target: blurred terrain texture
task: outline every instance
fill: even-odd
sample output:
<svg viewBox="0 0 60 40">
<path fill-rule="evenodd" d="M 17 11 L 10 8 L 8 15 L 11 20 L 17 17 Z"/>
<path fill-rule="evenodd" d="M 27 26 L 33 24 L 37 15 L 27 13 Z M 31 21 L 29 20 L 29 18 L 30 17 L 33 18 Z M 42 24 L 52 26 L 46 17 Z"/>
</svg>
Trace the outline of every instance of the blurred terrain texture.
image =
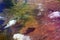
<svg viewBox="0 0 60 40">
<path fill-rule="evenodd" d="M 18 30 L 18 32 L 20 32 L 20 33 L 24 33 L 24 34 L 31 36 L 32 40 L 60 40 L 60 20 L 53 22 L 51 19 L 49 19 L 47 15 L 50 14 L 51 11 L 60 11 L 60 0 L 27 0 L 27 4 L 29 4 L 30 7 L 35 9 L 34 10 L 32 10 L 34 13 L 33 15 L 34 15 L 34 17 L 35 19 L 32 18 L 33 19 L 33 21 L 29 21 L 29 22 L 28 21 L 25 23 L 25 26 L 21 30 Z M 14 40 L 11 38 L 10 37 L 8 38 L 8 36 L 7 37 L 5 33 L 0 33 L 0 40 Z M 19 21 L 16 23 L 16 25 L 14 25 L 11 27 L 12 33 L 11 34 L 13 35 L 14 33 L 17 33 L 17 30 L 15 30 L 16 28 L 14 28 L 15 26 L 20 26 L 20 23 L 21 21 Z M 14 16 L 11 16 L 11 14 L 8 14 L 6 13 L 8 9 L 9 10 L 8 8 L 6 11 L 3 12 L 6 13 L 5 15 L 6 15 L 8 18 L 5 20 L 8 21 L 10 18 Z M 43 4 L 43 8 L 45 10 L 41 11 L 41 9 L 38 8 L 38 4 L 40 4 L 40 3 Z M 17 1 L 18 3 L 22 2 L 22 0 L 19 0 Z M 41 15 L 38 16 L 37 14 L 41 13 Z M 14 4 L 16 1 L 15 0 L 12 0 L 15 1 Z M 37 10 L 39 10 L 37 11 Z M 6 24 L 7 22 L 5 24 Z M 10 35 L 8 34 L 8 35 Z M 12 37 L 12 36 L 11 37 Z"/>
</svg>

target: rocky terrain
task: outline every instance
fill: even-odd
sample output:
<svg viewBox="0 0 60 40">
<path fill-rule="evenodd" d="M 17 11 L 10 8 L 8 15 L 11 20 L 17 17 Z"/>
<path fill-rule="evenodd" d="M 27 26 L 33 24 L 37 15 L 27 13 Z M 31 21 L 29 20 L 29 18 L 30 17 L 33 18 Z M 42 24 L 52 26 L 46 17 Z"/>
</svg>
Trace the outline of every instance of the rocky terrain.
<svg viewBox="0 0 60 40">
<path fill-rule="evenodd" d="M 35 28 L 35 30 L 27 34 L 26 34 L 31 36 L 32 40 L 60 40 L 60 30 L 59 29 L 60 29 L 60 19 L 59 20 L 55 18 L 55 19 L 50 19 L 48 16 L 50 13 L 54 11 L 60 11 L 60 2 L 59 1 L 55 1 L 55 0 L 54 1 L 47 1 L 45 2 L 44 7 L 45 7 L 45 11 L 43 13 L 42 17 L 41 16 L 36 16 L 36 18 L 37 20 L 36 21 L 37 21 L 37 25 L 36 24 L 34 24 L 35 26 L 32 27 Z M 22 32 L 27 32 L 26 30 L 28 30 L 28 28 L 30 28 L 31 26 L 25 29 L 25 28 L 22 29 L 23 31 Z M 54 22 L 53 20 L 55 20 Z M 56 20 L 55 19 L 56 19 Z"/>
<path fill-rule="evenodd" d="M 26 26 L 22 28 L 19 32 L 27 35 L 31 36 L 31 39 L 34 40 L 60 40 L 60 18 L 58 18 L 50 19 L 48 16 L 49 14 L 55 11 L 60 11 L 60 2 L 56 0 L 50 1 L 52 0 L 46 0 L 43 4 L 44 6 L 44 10 L 40 16 L 36 16 L 35 19 L 37 19 L 33 21 L 35 22 L 28 22 L 24 25 Z M 18 24 L 16 25 L 15 25 L 11 28 L 13 31 L 12 35 L 13 34 L 18 31 L 16 30 L 15 30 L 14 26 L 20 25 Z M 3 38 L 2 40 L 4 40 Z M 37 12 L 37 14 L 38 14 L 38 13 Z"/>
</svg>

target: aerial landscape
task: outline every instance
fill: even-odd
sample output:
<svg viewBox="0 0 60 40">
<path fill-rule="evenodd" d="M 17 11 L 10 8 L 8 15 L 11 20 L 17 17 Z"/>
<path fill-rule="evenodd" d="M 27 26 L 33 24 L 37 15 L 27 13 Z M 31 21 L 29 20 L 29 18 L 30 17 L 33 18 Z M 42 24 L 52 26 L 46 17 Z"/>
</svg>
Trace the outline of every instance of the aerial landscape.
<svg viewBox="0 0 60 40">
<path fill-rule="evenodd" d="M 0 0 L 0 40 L 60 40 L 60 0 Z"/>
</svg>

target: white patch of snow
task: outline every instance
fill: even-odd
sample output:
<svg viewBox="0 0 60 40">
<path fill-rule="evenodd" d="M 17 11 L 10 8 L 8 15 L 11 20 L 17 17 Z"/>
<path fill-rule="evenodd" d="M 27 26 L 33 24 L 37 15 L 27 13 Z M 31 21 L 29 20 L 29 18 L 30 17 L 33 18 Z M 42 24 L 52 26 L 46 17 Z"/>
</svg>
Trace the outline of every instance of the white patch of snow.
<svg viewBox="0 0 60 40">
<path fill-rule="evenodd" d="M 5 18 L 1 16 L 0 16 L 0 18 Z"/>
<path fill-rule="evenodd" d="M 6 17 L 0 16 L 0 20 L 6 20 Z"/>
<path fill-rule="evenodd" d="M 53 12 L 47 16 L 50 18 L 55 18 L 60 17 L 60 12 L 58 11 L 54 11 L 56 12 Z"/>
<path fill-rule="evenodd" d="M 0 19 L 4 19 L 4 17 L 0 16 Z"/>
<path fill-rule="evenodd" d="M 27 36 L 22 34 L 16 33 L 18 34 L 14 34 L 13 37 L 14 40 L 31 40 L 30 36 Z"/>
<path fill-rule="evenodd" d="M 8 26 L 3 27 L 6 28 L 7 28 L 15 24 L 16 22 L 16 20 L 10 20 L 7 25 Z"/>
</svg>

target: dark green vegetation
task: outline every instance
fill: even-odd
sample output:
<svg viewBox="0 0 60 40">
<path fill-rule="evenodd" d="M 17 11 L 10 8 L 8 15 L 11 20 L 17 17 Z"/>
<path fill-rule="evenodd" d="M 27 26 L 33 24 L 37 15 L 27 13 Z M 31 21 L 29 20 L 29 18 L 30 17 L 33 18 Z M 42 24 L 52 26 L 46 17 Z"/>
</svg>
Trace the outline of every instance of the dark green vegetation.
<svg viewBox="0 0 60 40">
<path fill-rule="evenodd" d="M 12 1 L 13 0 L 4 0 L 4 2 L 6 6 L 6 8 L 10 8 L 14 5 Z"/>
<path fill-rule="evenodd" d="M 22 2 L 22 3 L 13 3 L 13 0 L 4 0 L 5 3 L 6 3 L 6 8 L 9 10 L 6 10 L 6 13 L 8 13 L 8 16 L 10 16 L 11 18 L 9 18 L 11 21 L 12 19 L 16 19 L 17 20 L 17 22 L 20 22 L 19 24 L 21 25 L 23 25 L 22 27 L 24 27 L 24 26 L 26 22 L 28 22 L 31 21 L 32 22 L 34 19 L 33 15 L 32 15 L 33 13 L 32 13 L 33 8 L 30 8 L 30 6 L 28 4 Z M 6 34 L 2 34 L 2 35 L 0 34 L 1 35 L 0 38 L 1 38 L 0 40 L 9 40 L 9 39 L 11 40 L 10 38 L 11 36 L 7 34 L 10 34 L 8 32 L 3 32 L 3 33 L 6 33 Z M 20 26 L 17 26 L 17 27 L 20 27 Z M 6 31 L 8 31 L 6 30 Z M 21 21 L 21 22 L 20 21 Z M 18 24 L 17 24 L 18 25 Z M 12 34 L 12 33 L 11 33 Z M 9 37 L 8 36 L 9 36 Z"/>
</svg>

